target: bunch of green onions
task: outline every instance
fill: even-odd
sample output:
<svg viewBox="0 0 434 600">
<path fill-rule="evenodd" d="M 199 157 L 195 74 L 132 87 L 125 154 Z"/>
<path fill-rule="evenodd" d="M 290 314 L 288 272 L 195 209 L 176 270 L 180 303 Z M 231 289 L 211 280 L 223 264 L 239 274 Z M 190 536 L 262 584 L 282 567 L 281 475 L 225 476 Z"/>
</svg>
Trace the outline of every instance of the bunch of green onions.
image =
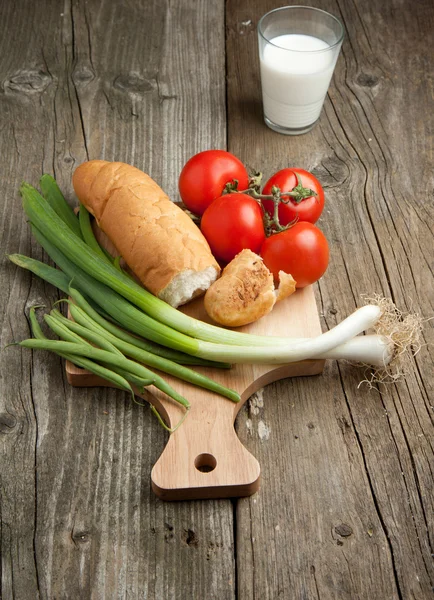
<svg viewBox="0 0 434 600">
<path fill-rule="evenodd" d="M 30 222 L 34 236 L 57 266 L 58 270 L 22 255 L 9 255 L 12 262 L 33 272 L 71 296 L 75 302 L 69 308 L 78 325 L 104 338 L 104 343 L 96 351 L 91 344 L 96 342 L 88 336 L 86 344 L 76 339 L 69 332 L 67 341 L 65 329 L 71 332 L 73 328 L 55 311 L 47 320 L 52 327 L 54 320 L 58 335 L 61 330 L 63 341 L 57 342 L 56 351 L 63 354 L 93 360 L 98 351 L 98 361 L 106 370 L 108 364 L 115 375 L 140 386 L 162 383 L 147 372 L 135 373 L 142 383 L 126 378 L 126 372 L 133 373 L 132 367 L 121 360 L 120 354 L 129 356 L 140 362 L 216 391 L 235 401 L 240 400 L 237 394 L 202 376 L 180 364 L 197 364 L 226 367 L 231 363 L 253 363 L 280 364 L 316 358 L 345 358 L 383 367 L 391 360 L 394 351 L 386 337 L 375 335 L 357 336 L 362 332 L 372 327 L 381 315 L 381 309 L 374 305 L 364 306 L 331 330 L 315 338 L 305 339 L 259 336 L 223 329 L 189 317 L 156 297 L 142 287 L 121 268 L 117 259 L 113 259 L 98 243 L 93 234 L 89 214 L 81 205 L 78 218 L 63 197 L 54 179 L 45 174 L 40 181 L 43 196 L 29 184 L 23 183 L 20 188 L 24 210 Z M 54 341 L 38 339 L 40 332 L 33 326 L 35 338 L 21 343 L 25 347 L 54 349 Z M 152 364 L 139 354 L 131 354 L 132 339 L 153 357 Z M 165 370 L 156 358 L 177 366 L 177 372 Z M 168 395 L 188 408 L 185 399 L 175 399 L 176 392 Z M 85 339 L 84 331 L 75 329 L 74 334 Z M 114 356 L 120 357 L 117 366 L 112 360 Z"/>
<path fill-rule="evenodd" d="M 37 320 L 34 306 L 30 311 L 30 322 L 34 339 L 24 340 L 18 345 L 29 348 L 50 350 L 54 352 L 78 366 L 99 376 L 120 388 L 131 393 L 134 399 L 133 384 L 142 394 L 147 386 L 153 385 L 186 409 L 184 416 L 173 429 L 168 428 L 155 408 L 150 406 L 162 425 L 171 433 L 181 424 L 190 408 L 189 402 L 165 382 L 163 378 L 150 370 L 147 366 L 172 375 L 180 379 L 223 395 L 234 402 L 239 402 L 239 394 L 190 369 L 183 366 L 163 356 L 159 356 L 149 351 L 147 344 L 107 321 L 93 309 L 78 291 L 70 287 L 69 294 L 74 301 L 64 300 L 70 304 L 70 314 L 74 320 L 66 318 L 56 309 L 45 315 L 44 320 L 53 332 L 58 335 L 60 341 L 49 339 L 45 337 Z"/>
<path fill-rule="evenodd" d="M 10 255 L 9 259 L 16 264 L 35 273 L 69 295 L 72 301 L 68 300 L 70 316 L 75 320 L 67 319 L 56 308 L 44 316 L 45 323 L 61 339 L 57 340 L 48 339 L 43 333 L 35 314 L 35 306 L 30 310 L 30 321 L 33 338 L 19 343 L 22 347 L 52 351 L 76 365 L 99 376 L 119 388 L 134 394 L 133 385 L 141 394 L 147 386 L 153 385 L 185 409 L 184 415 L 175 427 L 169 428 L 153 405 L 151 409 L 168 432 L 174 432 L 183 421 L 190 408 L 190 403 L 162 378 L 147 367 L 166 373 L 197 386 L 210 390 L 236 402 L 240 400 L 238 393 L 183 365 L 193 365 L 229 368 L 230 364 L 193 357 L 180 351 L 171 349 L 138 337 L 119 327 L 114 322 L 95 302 L 89 301 L 76 289 L 70 285 L 72 277 L 39 261 L 20 255 Z M 118 261 L 101 247 L 94 236 L 88 211 L 82 206 L 78 218 L 66 202 L 52 176 L 44 175 L 40 182 L 45 198 L 53 210 L 68 226 L 77 238 L 83 240 L 102 260 L 114 265 L 118 271 L 122 271 Z M 42 234 L 31 225 L 37 239 L 43 239 Z M 91 278 L 87 278 L 86 284 L 92 284 Z M 116 301 L 111 312 L 116 311 Z M 57 256 L 54 245 L 52 251 Z"/>
</svg>

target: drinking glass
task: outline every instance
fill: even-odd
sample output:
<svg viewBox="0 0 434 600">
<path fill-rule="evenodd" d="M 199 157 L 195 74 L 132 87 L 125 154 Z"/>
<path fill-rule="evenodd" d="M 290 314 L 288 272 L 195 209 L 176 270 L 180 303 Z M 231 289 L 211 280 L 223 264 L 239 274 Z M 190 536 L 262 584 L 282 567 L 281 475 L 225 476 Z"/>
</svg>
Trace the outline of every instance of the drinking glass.
<svg viewBox="0 0 434 600">
<path fill-rule="evenodd" d="M 300 6 L 288 6 L 275 9 L 264 15 L 258 23 L 258 36 L 264 119 L 269 128 L 280 133 L 292 135 L 302 134 L 310 131 L 319 118 L 344 37 L 344 30 L 340 21 L 331 14 L 316 8 Z"/>
</svg>

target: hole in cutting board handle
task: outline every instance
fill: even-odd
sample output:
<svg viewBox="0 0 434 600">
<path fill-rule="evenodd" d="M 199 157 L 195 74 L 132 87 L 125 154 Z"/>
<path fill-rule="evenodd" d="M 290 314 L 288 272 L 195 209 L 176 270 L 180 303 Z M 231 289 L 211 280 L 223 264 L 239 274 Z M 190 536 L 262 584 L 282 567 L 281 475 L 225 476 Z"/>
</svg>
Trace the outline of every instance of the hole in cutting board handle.
<svg viewBox="0 0 434 600">
<path fill-rule="evenodd" d="M 212 455 L 208 453 L 202 453 L 197 456 L 194 462 L 195 468 L 201 472 L 206 473 L 213 471 L 216 467 L 217 463 L 216 458 Z"/>
</svg>

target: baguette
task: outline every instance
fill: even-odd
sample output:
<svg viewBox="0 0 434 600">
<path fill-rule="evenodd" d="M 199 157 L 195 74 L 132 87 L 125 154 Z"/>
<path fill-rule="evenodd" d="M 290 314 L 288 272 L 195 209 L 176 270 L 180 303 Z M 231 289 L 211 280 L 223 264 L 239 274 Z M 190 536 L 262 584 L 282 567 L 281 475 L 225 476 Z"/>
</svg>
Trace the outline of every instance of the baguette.
<svg viewBox="0 0 434 600">
<path fill-rule="evenodd" d="M 275 289 L 272 274 L 265 265 L 261 257 L 248 249 L 244 249 L 223 269 L 222 276 L 210 286 L 205 295 L 204 304 L 206 312 L 215 322 L 228 327 L 236 327 L 252 323 L 270 312 L 277 301 L 284 299 L 296 291 L 296 283 L 292 276 L 281 271 L 279 272 L 280 282 L 279 288 Z"/>
<path fill-rule="evenodd" d="M 81 164 L 73 173 L 73 187 L 79 200 L 95 218 L 98 225 L 111 241 L 128 266 L 146 288 L 155 295 L 176 307 L 203 293 L 218 277 L 220 268 L 213 256 L 207 242 L 197 226 L 163 191 L 147 174 L 132 166 L 119 162 L 93 160 Z"/>
</svg>

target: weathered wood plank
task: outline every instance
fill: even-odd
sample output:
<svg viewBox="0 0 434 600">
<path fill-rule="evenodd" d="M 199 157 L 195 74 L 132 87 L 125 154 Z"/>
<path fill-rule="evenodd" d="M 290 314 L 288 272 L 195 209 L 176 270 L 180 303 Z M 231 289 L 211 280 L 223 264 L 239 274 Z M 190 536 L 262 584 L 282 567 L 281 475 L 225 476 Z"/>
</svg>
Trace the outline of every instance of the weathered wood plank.
<svg viewBox="0 0 434 600">
<path fill-rule="evenodd" d="M 238 597 L 351 598 L 427 598 L 432 586 L 433 487 L 432 367 L 432 347 L 424 347 L 410 366 L 406 381 L 377 391 L 358 386 L 361 376 L 349 365 L 329 365 L 321 380 L 288 381 L 268 388 L 238 420 L 239 436 L 261 463 L 264 475 L 262 493 L 239 504 L 237 514 Z M 227 7 L 228 96 L 229 149 L 253 167 L 265 171 L 266 176 L 284 166 L 297 165 L 314 171 L 325 184 L 328 204 L 320 223 L 331 244 L 331 265 L 317 289 L 325 328 L 332 326 L 359 305 L 361 294 L 375 292 L 392 296 L 400 308 L 415 310 L 427 318 L 432 314 L 433 290 L 432 265 L 432 205 L 426 200 L 427 188 L 431 194 L 432 174 L 428 172 L 433 141 L 424 108 L 428 86 L 418 95 L 413 93 L 423 80 L 432 7 L 429 3 L 388 4 L 319 2 L 315 5 L 342 17 L 348 34 L 320 124 L 312 132 L 300 138 L 281 137 L 263 126 L 255 27 L 260 16 L 275 6 L 271 2 L 228 2 Z M 425 325 L 425 342 L 432 343 L 432 322 Z M 414 41 L 411 53 L 401 41 L 408 36 Z"/>
<path fill-rule="evenodd" d="M 44 158 L 44 140 L 49 139 L 52 120 L 50 114 L 54 94 L 52 77 L 45 67 L 42 50 L 37 31 L 33 29 L 34 7 L 29 3 L 20 10 L 8 2 L 0 7 L 2 28 L 1 89 L 0 97 L 2 118 L 1 143 L 3 164 L 2 177 L 2 217 L 1 226 L 2 268 L 1 285 L 2 345 L 28 337 L 29 331 L 24 313 L 29 304 L 52 303 L 58 296 L 52 289 L 11 267 L 3 252 L 20 251 L 41 259 L 42 254 L 29 239 L 28 227 L 22 214 L 17 189 L 24 176 L 35 181 L 40 173 Z M 40 571 L 35 560 L 38 515 L 36 510 L 37 477 L 37 448 L 47 428 L 48 399 L 55 405 L 57 399 L 56 389 L 62 386 L 58 359 L 41 356 L 33 361 L 31 354 L 11 348 L 1 353 L 1 374 L 2 390 L 0 398 L 1 428 L 1 504 L 2 536 L 1 547 L 2 563 L 2 596 L 12 598 L 39 597 L 40 583 L 39 579 Z M 45 13 L 40 15 L 40 30 L 50 27 L 50 15 Z M 42 394 L 45 400 L 37 406 L 36 399 L 38 394 Z M 38 385 L 32 388 L 33 377 L 37 372 Z M 38 425 L 37 413 L 41 419 Z"/>
<path fill-rule="evenodd" d="M 71 389 L 64 380 L 62 363 L 54 356 L 11 349 L 2 354 L 1 435 L 1 481 L 2 595 L 6 598 L 180 598 L 186 589 L 192 598 L 234 598 L 233 511 L 231 501 L 163 504 L 150 491 L 150 472 L 167 439 L 147 409 L 130 403 L 123 393 L 105 389 Z M 88 157 L 123 160 L 146 170 L 177 200 L 177 174 L 190 155 L 207 147 L 226 147 L 226 129 L 224 71 L 224 2 L 130 2 L 126 3 L 66 1 L 64 5 L 48 1 L 39 3 L 3 3 L 0 68 L 1 90 L 3 181 L 2 249 L 43 257 L 30 237 L 16 192 L 23 177 L 35 184 L 43 171 L 53 172 L 72 203 L 71 175 L 75 166 Z M 23 310 L 34 304 L 51 305 L 58 293 L 3 260 L 1 299 L 3 321 L 2 344 L 29 336 Z"/>
<path fill-rule="evenodd" d="M 329 365 L 322 378 L 284 381 L 255 396 L 237 421 L 241 438 L 263 465 L 262 492 L 237 504 L 234 538 L 231 502 L 164 504 L 155 499 L 149 488 L 150 471 L 167 438 L 145 410 L 126 401 L 124 394 L 110 390 L 71 390 L 66 384 L 58 358 L 11 348 L 1 354 L 0 437 L 0 476 L 1 596 L 20 598 L 114 597 L 191 598 L 427 598 L 431 592 L 433 523 L 432 322 L 425 325 L 426 344 L 412 363 L 406 382 L 372 391 L 357 386 L 361 376 L 349 365 Z M 1 248 L 44 257 L 29 235 L 16 192 L 23 177 L 35 183 L 43 171 L 54 172 L 72 203 L 71 172 L 86 156 L 125 160 L 145 169 L 176 199 L 176 177 L 184 161 L 196 151 L 226 145 L 223 28 L 223 2 L 108 3 L 73 2 L 22 2 L 0 4 L 0 91 L 3 207 L 1 227 Z M 283 138 L 262 126 L 256 51 L 255 25 L 259 16 L 275 5 L 257 0 L 227 4 L 229 148 L 254 167 L 262 167 L 267 174 L 292 162 L 314 170 L 327 187 L 328 208 L 320 223 L 332 244 L 332 266 L 316 290 L 325 329 L 333 325 L 358 305 L 361 293 L 373 291 L 393 296 L 399 306 L 416 309 L 426 317 L 432 316 L 432 116 L 425 111 L 430 99 L 431 3 L 316 3 L 342 17 L 349 33 L 322 119 L 313 133 L 298 139 Z M 2 260 L 2 345 L 29 335 L 24 313 L 31 304 L 50 304 L 59 297 L 53 289 Z"/>
</svg>

